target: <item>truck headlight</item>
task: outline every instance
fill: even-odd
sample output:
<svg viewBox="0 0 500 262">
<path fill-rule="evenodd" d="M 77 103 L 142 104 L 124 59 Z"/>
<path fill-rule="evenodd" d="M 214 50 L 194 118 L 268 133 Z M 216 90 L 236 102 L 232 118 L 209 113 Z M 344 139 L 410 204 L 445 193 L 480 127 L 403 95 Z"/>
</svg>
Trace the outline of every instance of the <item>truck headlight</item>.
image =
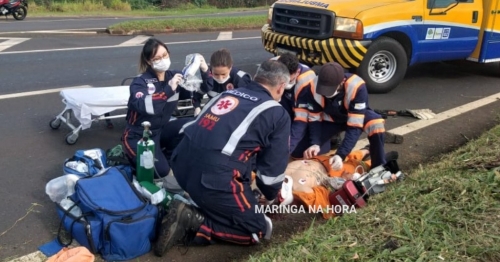
<svg viewBox="0 0 500 262">
<path fill-rule="evenodd" d="M 267 22 L 270 26 L 271 25 L 272 19 L 273 10 L 274 6 L 274 2 L 270 7 L 268 11 L 268 15 Z"/>
<path fill-rule="evenodd" d="M 336 17 L 335 20 L 335 25 L 333 35 L 334 36 L 352 39 L 356 39 L 359 40 L 363 39 L 363 26 L 360 20 L 350 18 Z"/>
</svg>

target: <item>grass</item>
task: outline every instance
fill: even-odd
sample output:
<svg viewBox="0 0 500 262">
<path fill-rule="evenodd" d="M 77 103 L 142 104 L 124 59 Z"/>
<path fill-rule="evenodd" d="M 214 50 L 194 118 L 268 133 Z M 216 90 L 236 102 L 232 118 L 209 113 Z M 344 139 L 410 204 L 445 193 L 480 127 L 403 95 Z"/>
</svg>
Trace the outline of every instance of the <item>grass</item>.
<svg viewBox="0 0 500 262">
<path fill-rule="evenodd" d="M 384 193 L 371 197 L 367 206 L 341 218 L 335 218 L 323 223 L 315 223 L 306 231 L 296 235 L 286 243 L 274 246 L 261 254 L 250 257 L 249 261 L 356 261 L 500 261 L 500 182 L 500 169 L 493 169 L 500 166 L 500 125 L 457 150 L 440 158 L 439 162 L 420 166 L 409 173 L 403 182 L 391 185 Z"/>
<path fill-rule="evenodd" d="M 159 30 L 172 29 L 176 32 L 199 31 L 234 29 L 241 29 L 260 28 L 266 22 L 267 16 L 265 15 L 255 15 L 251 16 L 246 16 L 234 17 L 226 16 L 197 18 L 183 18 L 155 20 L 143 20 L 129 21 L 116 24 L 113 25 L 108 28 L 110 30 L 125 31 L 125 32 L 141 30 Z"/>
<path fill-rule="evenodd" d="M 146 16 L 150 17 L 158 16 L 191 15 L 234 12 L 253 11 L 264 11 L 268 9 L 268 6 L 251 8 L 235 8 L 219 9 L 215 7 L 206 5 L 200 7 L 190 4 L 183 5 L 177 8 L 167 9 L 162 9 L 153 7 L 149 7 L 138 10 L 133 9 L 129 3 L 113 0 L 106 5 L 102 2 L 98 1 L 88 1 L 77 3 L 54 3 L 49 7 L 38 5 L 34 2 L 30 0 L 29 7 L 29 17 L 46 17 L 55 16 L 59 17 L 70 16 L 97 16 L 101 17 L 110 16 L 116 17 L 117 16 L 127 17 Z"/>
</svg>

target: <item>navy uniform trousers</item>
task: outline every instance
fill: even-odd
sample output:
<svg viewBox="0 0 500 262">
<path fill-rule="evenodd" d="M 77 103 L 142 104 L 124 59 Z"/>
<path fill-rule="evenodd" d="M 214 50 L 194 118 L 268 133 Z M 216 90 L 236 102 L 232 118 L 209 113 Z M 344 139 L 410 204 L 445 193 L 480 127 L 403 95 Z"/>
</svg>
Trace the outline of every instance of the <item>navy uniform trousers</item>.
<svg viewBox="0 0 500 262">
<path fill-rule="evenodd" d="M 173 172 L 179 184 L 189 195 L 205 215 L 205 219 L 192 243 L 200 245 L 213 244 L 215 239 L 243 245 L 248 245 L 256 243 L 252 235 L 262 238 L 266 232 L 266 224 L 264 214 L 256 212 L 255 208 L 258 204 L 250 186 L 251 182 L 251 164 L 233 160 L 217 151 L 211 153 L 201 152 L 195 146 L 191 147 L 189 137 L 184 137 L 173 153 L 171 161 Z"/>
<path fill-rule="evenodd" d="M 370 146 L 369 149 L 371 161 L 373 167 L 386 163 L 384 149 L 385 129 L 373 129 L 372 127 L 376 124 L 384 121 L 380 115 L 371 110 L 366 110 L 365 113 L 363 131 L 367 133 Z M 336 122 L 322 121 L 321 144 L 322 144 L 320 154 L 328 153 L 330 149 L 330 141 L 331 137 L 344 131 L 346 131 L 347 127 L 346 123 L 334 123 Z M 292 156 L 293 157 L 301 158 L 303 153 L 310 145 L 308 133 L 298 144 Z M 356 142 L 354 142 L 354 146 Z"/>
</svg>

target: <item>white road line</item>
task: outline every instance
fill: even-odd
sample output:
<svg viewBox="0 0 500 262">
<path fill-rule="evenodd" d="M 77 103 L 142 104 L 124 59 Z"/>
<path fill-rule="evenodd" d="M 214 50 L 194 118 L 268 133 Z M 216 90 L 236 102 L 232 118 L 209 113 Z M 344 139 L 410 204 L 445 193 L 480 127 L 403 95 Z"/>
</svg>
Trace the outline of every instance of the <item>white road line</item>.
<svg viewBox="0 0 500 262">
<path fill-rule="evenodd" d="M 406 125 L 395 128 L 387 131 L 399 135 L 405 135 L 410 133 L 424 128 L 451 118 L 468 112 L 478 108 L 500 100 L 500 92 L 492 95 L 469 103 L 443 112 L 436 115 L 435 118 L 427 120 L 419 120 Z M 369 143 L 367 139 L 363 139 L 358 141 L 354 149 L 357 150 L 362 148 Z"/>
<path fill-rule="evenodd" d="M 37 91 L 33 91 L 17 93 L 8 94 L 4 95 L 0 95 L 0 100 L 12 98 L 16 98 L 29 96 L 40 95 L 46 94 L 59 92 L 63 90 L 69 89 L 84 88 L 88 88 L 93 86 L 87 85 L 83 85 L 81 86 L 77 86 L 60 88 L 41 90 Z"/>
<path fill-rule="evenodd" d="M 47 30 L 42 30 L 26 31 L 6 32 L 0 32 L 0 35 L 11 34 L 22 34 L 37 33 L 41 33 L 48 34 L 46 33 L 63 34 L 97 34 L 97 30 L 104 30 L 107 28 L 84 28 L 82 29 L 67 29 Z"/>
<path fill-rule="evenodd" d="M 68 48 L 40 50 L 32 50 L 18 51 L 4 52 L 0 52 L 0 55 L 11 54 L 34 53 L 44 52 L 67 51 L 81 50 L 100 49 L 118 48 L 129 47 L 134 47 L 132 46 L 124 46 L 114 45 L 112 46 L 104 46 L 84 47 Z M 186 41 L 165 43 L 165 44 L 170 45 L 182 44 L 201 43 L 209 42 L 228 41 L 244 40 L 255 39 L 260 39 L 261 37 L 262 36 L 258 36 L 254 37 L 251 37 L 235 38 L 228 40 L 215 40 L 211 39 L 191 41 Z M 140 45 L 135 45 L 138 46 Z"/>
<path fill-rule="evenodd" d="M 0 37 L 0 40 L 7 40 L 5 41 L 0 42 L 0 52 L 13 46 L 21 43 L 30 39 L 31 38 L 18 38 L 4 37 Z"/>
<path fill-rule="evenodd" d="M 232 33 L 233 35 L 232 31 L 228 31 L 226 32 L 220 32 L 217 38 L 217 40 L 228 40 L 232 39 Z"/>
<path fill-rule="evenodd" d="M 141 45 L 151 37 L 149 36 L 140 35 L 135 37 L 120 44 L 118 45 L 121 46 L 130 46 Z"/>
</svg>

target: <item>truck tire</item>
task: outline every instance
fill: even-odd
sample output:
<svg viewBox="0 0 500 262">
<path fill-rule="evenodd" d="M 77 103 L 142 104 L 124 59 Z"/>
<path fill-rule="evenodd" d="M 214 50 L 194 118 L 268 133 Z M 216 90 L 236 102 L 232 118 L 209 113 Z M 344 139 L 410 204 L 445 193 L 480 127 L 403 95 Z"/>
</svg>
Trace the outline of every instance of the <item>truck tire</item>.
<svg viewBox="0 0 500 262">
<path fill-rule="evenodd" d="M 376 94 L 382 94 L 390 92 L 399 85 L 404 78 L 408 67 L 408 58 L 405 50 L 401 44 L 394 39 L 389 37 L 380 37 L 371 44 L 363 60 L 357 70 L 357 74 L 365 81 L 369 93 Z"/>
</svg>

